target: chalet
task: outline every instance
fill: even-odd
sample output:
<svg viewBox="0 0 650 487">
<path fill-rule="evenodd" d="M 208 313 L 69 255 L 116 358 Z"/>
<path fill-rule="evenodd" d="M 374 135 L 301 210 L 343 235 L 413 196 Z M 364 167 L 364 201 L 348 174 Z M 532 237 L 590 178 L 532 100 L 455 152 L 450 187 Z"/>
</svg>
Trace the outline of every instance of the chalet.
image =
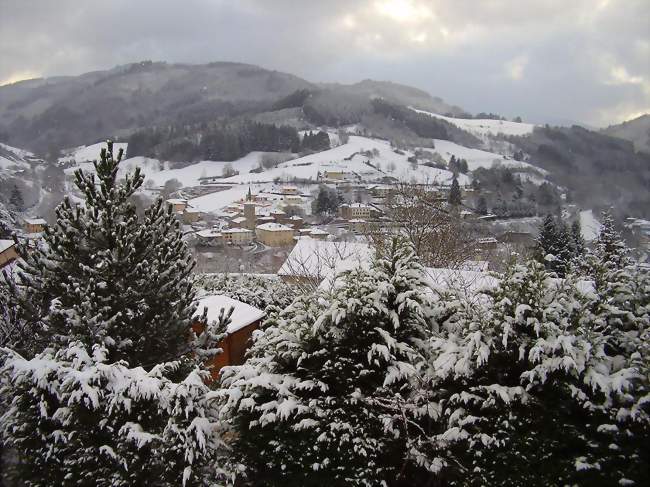
<svg viewBox="0 0 650 487">
<path fill-rule="evenodd" d="M 44 230 L 44 228 L 47 223 L 44 219 L 40 218 L 28 218 L 24 220 L 26 233 L 31 234 L 42 233 Z"/>
<path fill-rule="evenodd" d="M 210 229 L 206 229 L 196 232 L 196 235 L 200 243 L 204 245 L 213 246 L 218 245 L 223 243 L 223 236 L 221 232 L 215 228 Z"/>
<path fill-rule="evenodd" d="M 2 239 L 4 240 L 0 240 L 0 269 L 8 265 L 14 261 L 19 258 L 19 256 L 16 250 L 14 240 L 6 240 Z"/>
<path fill-rule="evenodd" d="M 278 247 L 291 245 L 293 244 L 294 230 L 292 227 L 277 223 L 265 223 L 256 227 L 256 233 L 258 241 L 265 245 L 272 247 Z"/>
<path fill-rule="evenodd" d="M 198 334 L 202 333 L 207 325 L 218 320 L 222 309 L 227 313 L 232 308 L 232 313 L 230 317 L 230 322 L 227 327 L 227 336 L 216 345 L 224 351 L 213 358 L 208 363 L 213 378 L 217 378 L 221 369 L 225 366 L 240 365 L 245 362 L 245 354 L 250 345 L 252 334 L 259 326 L 265 314 L 262 310 L 223 295 L 212 295 L 201 298 L 197 303 L 197 310 L 193 317 L 192 329 Z M 205 309 L 207 309 L 207 324 L 201 321 Z"/>
</svg>

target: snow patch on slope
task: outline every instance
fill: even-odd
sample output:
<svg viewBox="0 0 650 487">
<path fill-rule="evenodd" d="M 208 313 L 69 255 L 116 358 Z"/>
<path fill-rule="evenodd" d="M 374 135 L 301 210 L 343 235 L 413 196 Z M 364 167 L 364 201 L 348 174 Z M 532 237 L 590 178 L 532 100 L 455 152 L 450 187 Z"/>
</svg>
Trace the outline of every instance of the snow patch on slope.
<svg viewBox="0 0 650 487">
<path fill-rule="evenodd" d="M 535 125 L 527 123 L 523 123 L 500 120 L 484 119 L 465 119 L 448 117 L 418 109 L 409 107 L 413 111 L 446 121 L 461 129 L 481 138 L 483 138 L 501 133 L 505 135 L 522 136 L 532 133 Z"/>
</svg>

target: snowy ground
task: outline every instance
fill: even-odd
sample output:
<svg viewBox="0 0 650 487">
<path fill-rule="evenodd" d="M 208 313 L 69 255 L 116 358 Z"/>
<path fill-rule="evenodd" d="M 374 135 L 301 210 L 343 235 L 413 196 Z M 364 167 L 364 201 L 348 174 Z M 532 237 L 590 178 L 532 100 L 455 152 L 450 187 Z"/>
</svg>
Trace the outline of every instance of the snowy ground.
<svg viewBox="0 0 650 487">
<path fill-rule="evenodd" d="M 580 221 L 582 237 L 587 241 L 591 241 L 596 240 L 599 234 L 600 230 L 602 226 L 595 217 L 592 210 L 586 210 L 580 212 Z"/>
<path fill-rule="evenodd" d="M 91 163 L 95 160 L 99 159 L 101 149 L 106 147 L 105 141 L 88 146 L 81 146 L 65 150 L 63 156 L 59 158 L 59 162 L 74 161 L 78 163 L 82 163 L 86 162 Z M 128 143 L 114 143 L 113 148 L 115 157 L 117 156 L 119 149 L 123 149 L 126 155 Z"/>
<path fill-rule="evenodd" d="M 35 157 L 34 154 L 23 149 L 13 147 L 6 144 L 0 143 L 0 169 L 8 171 L 12 173 L 30 168 L 29 163 L 24 160 L 27 157 Z"/>
<path fill-rule="evenodd" d="M 521 123 L 508 121 L 487 119 L 469 119 L 453 118 L 409 107 L 414 111 L 447 121 L 457 127 L 483 139 L 491 135 L 496 135 L 500 133 L 506 135 L 523 136 L 531 133 L 535 125 L 527 123 Z"/>
</svg>

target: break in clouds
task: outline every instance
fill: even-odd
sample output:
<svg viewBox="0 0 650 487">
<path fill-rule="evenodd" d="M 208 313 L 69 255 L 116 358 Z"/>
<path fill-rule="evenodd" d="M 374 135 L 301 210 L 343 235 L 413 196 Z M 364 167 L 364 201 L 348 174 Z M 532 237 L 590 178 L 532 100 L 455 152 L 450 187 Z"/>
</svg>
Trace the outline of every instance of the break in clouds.
<svg viewBox="0 0 650 487">
<path fill-rule="evenodd" d="M 282 0 L 186 0 L 182 2 L 162 0 L 94 2 L 74 0 L 0 0 L 0 85 L 32 77 L 73 74 L 146 59 L 195 63 L 226 60 L 251 63 L 301 76 L 311 81 L 355 82 L 365 78 L 388 80 L 416 86 L 472 112 L 489 111 L 511 117 L 519 115 L 533 122 L 564 123 L 575 121 L 598 126 L 619 122 L 650 110 L 650 3 L 645 0 L 541 0 L 537 2 L 452 0 L 332 0 L 325 2 Z"/>
</svg>

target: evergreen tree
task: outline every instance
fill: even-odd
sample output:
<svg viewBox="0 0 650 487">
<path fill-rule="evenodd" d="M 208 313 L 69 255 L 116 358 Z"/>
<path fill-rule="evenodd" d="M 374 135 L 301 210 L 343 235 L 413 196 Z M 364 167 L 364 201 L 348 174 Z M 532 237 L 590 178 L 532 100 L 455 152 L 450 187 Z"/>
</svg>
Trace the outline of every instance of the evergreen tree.
<svg viewBox="0 0 650 487">
<path fill-rule="evenodd" d="M 580 220 L 578 219 L 572 223 L 571 228 L 571 236 L 573 252 L 576 259 L 579 259 L 586 254 L 586 244 L 582 234 Z"/>
<path fill-rule="evenodd" d="M 457 206 L 462 203 L 462 199 L 460 187 L 456 176 L 454 176 L 451 187 L 448 200 L 449 204 L 453 206 Z"/>
<path fill-rule="evenodd" d="M 476 211 L 481 215 L 487 215 L 488 211 L 487 202 L 485 197 L 484 196 L 480 196 L 477 202 L 477 204 Z"/>
<path fill-rule="evenodd" d="M 560 277 L 564 276 L 573 259 L 573 247 L 572 238 L 565 224 L 557 221 L 552 215 L 547 215 L 541 225 L 539 235 L 537 241 L 537 260 L 544 264 L 547 269 Z"/>
<path fill-rule="evenodd" d="M 109 362 L 125 359 L 132 365 L 151 365 L 177 358 L 187 351 L 186 337 L 193 310 L 192 303 L 194 295 L 189 277 L 194 263 L 181 234 L 179 224 L 170 207 L 159 200 L 146 210 L 144 218 L 139 219 L 130 198 L 141 185 L 144 179 L 137 167 L 133 174 L 126 175 L 123 183 L 117 183 L 117 173 L 122 151 L 114 159 L 111 141 L 106 149 L 102 149 L 100 160 L 95 163 L 96 174 L 87 174 L 80 170 L 75 173 L 75 184 L 85 197 L 85 206 L 73 206 L 68 198 L 57 208 L 57 223 L 46 228 L 43 245 L 20 253 L 25 256 L 19 272 L 20 304 L 34 321 L 32 328 L 39 331 L 34 338 L 46 345 L 81 341 L 89 348 L 96 344 L 104 345 L 109 351 Z"/>
<path fill-rule="evenodd" d="M 614 221 L 610 213 L 603 211 L 602 221 L 602 225 L 595 247 L 595 254 L 607 267 L 614 269 L 619 269 L 630 263 L 629 255 L 629 250 L 619 233 L 616 231 Z"/>
<path fill-rule="evenodd" d="M 429 333 L 430 301 L 423 289 L 422 270 L 411 247 L 395 239 L 387 255 L 377 260 L 371 271 L 356 269 L 340 277 L 332 295 L 321 294 L 301 297 L 272 321 L 254 343 L 248 364 L 228 370 L 224 383 L 227 415 L 235 427 L 234 454 L 254 485 L 380 485 L 429 477 L 434 467 L 417 454 L 418 425 L 430 421 L 434 412 L 417 386 L 426 360 L 426 338 Z"/>
<path fill-rule="evenodd" d="M 24 200 L 22 195 L 20 191 L 16 185 L 14 185 L 10 196 L 9 203 L 11 207 L 14 211 L 23 211 L 25 208 Z"/>
<path fill-rule="evenodd" d="M 231 314 L 224 313 L 197 338 L 190 330 L 194 295 L 189 277 L 193 264 L 174 215 L 159 199 L 139 220 L 129 199 L 144 181 L 138 168 L 119 184 L 116 179 L 122 151 L 114 159 L 111 141 L 95 165 L 96 175 L 76 171 L 76 185 L 85 196 L 85 205 L 73 207 L 67 197 L 57 209 L 57 223 L 46 228 L 43 245 L 21 252 L 25 259 L 15 280 L 0 299 L 0 317 L 4 325 L 21 326 L 29 331 L 31 340 L 9 343 L 18 350 L 4 350 L 0 372 L 0 398 L 12 398 L 0 421 L 3 442 L 17 452 L 18 461 L 14 468 L 14 477 L 31 486 L 72 485 L 128 486 L 204 485 L 206 464 L 210 464 L 210 479 L 217 475 L 213 463 L 220 444 L 215 433 L 217 411 L 208 399 L 207 372 L 200 365 L 219 351 L 214 347 L 222 337 Z"/>
</svg>

